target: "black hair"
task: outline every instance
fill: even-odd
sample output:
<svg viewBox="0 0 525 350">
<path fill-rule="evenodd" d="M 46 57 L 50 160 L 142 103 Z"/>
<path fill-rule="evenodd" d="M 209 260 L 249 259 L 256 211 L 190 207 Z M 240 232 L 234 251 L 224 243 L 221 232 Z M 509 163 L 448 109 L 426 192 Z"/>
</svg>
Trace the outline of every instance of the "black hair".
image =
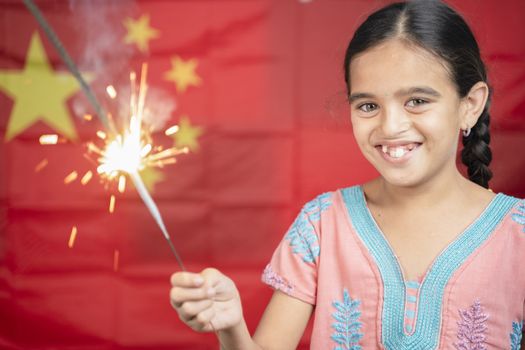
<svg viewBox="0 0 525 350">
<path fill-rule="evenodd" d="M 349 93 L 350 89 L 349 64 L 354 57 L 370 48 L 393 38 L 398 38 L 422 48 L 440 58 L 445 62 L 452 80 L 455 84 L 460 97 L 465 97 L 473 86 L 480 81 L 488 83 L 486 69 L 481 57 L 479 48 L 475 38 L 467 23 L 458 13 L 441 1 L 437 0 L 416 0 L 412 1 L 393 3 L 371 14 L 357 29 L 347 49 L 344 62 L 345 80 Z M 489 165 L 492 159 L 492 155 L 489 145 L 490 140 L 489 125 L 490 118 L 489 111 L 491 93 L 489 89 L 489 97 L 481 115 L 476 124 L 472 126 L 470 135 L 463 137 L 463 149 L 461 153 L 461 160 L 467 167 L 468 175 L 470 180 L 486 188 L 492 175 Z"/>
</svg>

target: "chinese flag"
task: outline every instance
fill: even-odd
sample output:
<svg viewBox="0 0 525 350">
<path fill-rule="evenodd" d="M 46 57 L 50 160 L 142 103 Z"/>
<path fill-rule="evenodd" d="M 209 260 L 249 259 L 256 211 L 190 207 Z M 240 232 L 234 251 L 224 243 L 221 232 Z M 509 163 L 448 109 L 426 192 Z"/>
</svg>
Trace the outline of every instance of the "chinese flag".
<svg viewBox="0 0 525 350">
<path fill-rule="evenodd" d="M 348 40 L 365 15 L 389 1 L 268 0 L 134 1 L 41 0 L 36 1 L 103 107 L 114 115 L 126 108 L 130 71 L 139 72 L 142 63 L 148 63 L 148 95 L 146 104 L 154 118 L 154 140 L 165 147 L 189 147 L 190 154 L 179 156 L 176 164 L 148 170 L 141 174 L 160 210 L 179 253 L 190 272 L 212 265 L 232 277 L 240 290 L 248 326 L 253 332 L 272 291 L 260 282 L 261 272 L 302 204 L 319 193 L 364 182 L 377 174 L 361 155 L 353 139 L 346 102 L 342 63 Z M 214 334 L 196 334 L 181 323 L 169 303 L 170 275 L 179 269 L 163 235 L 129 181 L 125 193 L 116 192 L 114 183 L 106 187 L 95 174 L 88 182 L 86 172 L 96 173 L 96 165 L 84 157 L 86 145 L 103 128 L 84 92 L 22 1 L 4 0 L 0 2 L 0 290 L 0 349 L 213 349 L 218 347 Z M 525 29 L 523 1 L 454 1 L 450 3 L 465 15 L 478 37 L 495 92 L 492 108 L 492 148 L 494 153 L 492 189 L 516 196 L 525 197 L 525 158 L 518 152 L 525 147 Z M 55 145 L 40 145 L 39 136 L 55 133 L 60 141 Z M 162 131 L 172 125 L 179 125 L 178 133 L 167 137 Z M 111 84 L 118 94 L 112 99 L 105 90 Z M 110 193 L 115 195 L 114 212 L 109 214 Z M 299 348 L 309 347 L 307 332 Z"/>
</svg>

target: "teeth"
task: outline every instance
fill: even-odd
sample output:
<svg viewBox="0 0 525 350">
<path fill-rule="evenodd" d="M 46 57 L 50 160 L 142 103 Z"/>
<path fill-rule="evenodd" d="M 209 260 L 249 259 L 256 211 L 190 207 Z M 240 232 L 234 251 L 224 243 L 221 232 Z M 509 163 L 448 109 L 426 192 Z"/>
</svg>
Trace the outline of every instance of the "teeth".
<svg viewBox="0 0 525 350">
<path fill-rule="evenodd" d="M 397 147 L 393 148 L 390 148 L 389 153 L 390 156 L 394 158 L 399 158 L 406 154 L 408 151 L 405 149 L 401 147 Z"/>
<path fill-rule="evenodd" d="M 400 146 L 390 147 L 386 145 L 381 145 L 381 149 L 383 153 L 388 154 L 390 157 L 395 158 L 400 158 L 404 156 L 407 153 L 413 150 L 416 146 L 416 144 L 412 143 L 404 146 Z"/>
</svg>

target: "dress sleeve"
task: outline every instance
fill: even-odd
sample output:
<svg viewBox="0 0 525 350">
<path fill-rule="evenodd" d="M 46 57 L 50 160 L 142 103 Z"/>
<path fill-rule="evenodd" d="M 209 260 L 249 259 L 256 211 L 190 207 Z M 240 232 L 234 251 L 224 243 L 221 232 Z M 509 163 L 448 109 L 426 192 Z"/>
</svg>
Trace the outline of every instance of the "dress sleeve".
<svg viewBox="0 0 525 350">
<path fill-rule="evenodd" d="M 324 193 L 306 204 L 299 213 L 275 251 L 270 262 L 266 267 L 262 275 L 262 281 L 277 290 L 315 306 L 316 297 L 318 261 L 321 249 L 320 244 L 322 215 L 332 204 L 331 193 Z"/>
</svg>

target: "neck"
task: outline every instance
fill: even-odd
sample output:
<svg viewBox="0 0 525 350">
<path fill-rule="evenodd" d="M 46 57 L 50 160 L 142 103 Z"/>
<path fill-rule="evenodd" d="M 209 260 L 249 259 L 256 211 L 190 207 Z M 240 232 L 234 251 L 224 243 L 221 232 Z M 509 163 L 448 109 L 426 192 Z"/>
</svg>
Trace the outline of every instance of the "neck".
<svg viewBox="0 0 525 350">
<path fill-rule="evenodd" d="M 377 179 L 376 194 L 375 198 L 378 204 L 395 206 L 400 209 L 403 208 L 426 208 L 439 206 L 440 204 L 449 205 L 453 203 L 459 204 L 464 203 L 471 192 L 476 185 L 463 177 L 455 167 L 455 171 L 434 178 L 421 184 L 409 187 L 397 186 L 390 184 L 381 177 Z"/>
</svg>

